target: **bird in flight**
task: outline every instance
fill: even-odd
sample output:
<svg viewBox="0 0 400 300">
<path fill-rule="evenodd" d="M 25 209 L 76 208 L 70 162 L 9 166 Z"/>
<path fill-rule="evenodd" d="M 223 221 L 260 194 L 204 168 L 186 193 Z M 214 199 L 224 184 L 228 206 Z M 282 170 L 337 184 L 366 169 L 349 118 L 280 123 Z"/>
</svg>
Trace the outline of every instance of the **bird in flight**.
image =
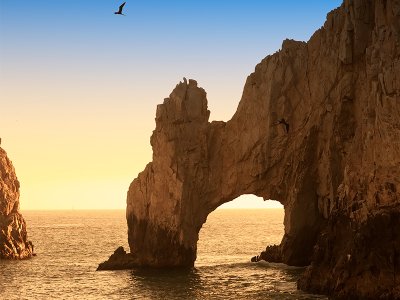
<svg viewBox="0 0 400 300">
<path fill-rule="evenodd" d="M 114 12 L 114 14 L 122 15 L 126 16 L 122 13 L 123 8 L 126 3 L 125 1 L 124 3 L 122 3 L 119 7 L 119 8 L 117 12 Z"/>
</svg>

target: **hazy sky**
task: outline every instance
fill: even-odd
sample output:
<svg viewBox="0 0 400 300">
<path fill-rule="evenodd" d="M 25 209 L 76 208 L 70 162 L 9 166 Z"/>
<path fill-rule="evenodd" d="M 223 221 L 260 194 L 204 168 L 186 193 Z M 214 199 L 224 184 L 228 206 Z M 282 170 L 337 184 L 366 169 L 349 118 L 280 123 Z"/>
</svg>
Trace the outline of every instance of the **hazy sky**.
<svg viewBox="0 0 400 300">
<path fill-rule="evenodd" d="M 326 0 L 297 1 L 213 0 L 191 1 L 165 0 L 127 1 L 125 8 L 126 17 L 112 14 L 123 1 L 108 0 L 0 0 L 0 134 L 2 145 L 13 162 L 21 184 L 21 209 L 125 208 L 126 192 L 130 183 L 151 159 L 150 135 L 155 126 L 154 118 L 157 104 L 162 103 L 182 77 L 193 78 L 207 91 L 211 120 L 229 120 L 238 105 L 246 78 L 261 59 L 279 49 L 283 39 L 308 40 L 313 32 L 323 25 L 327 12 L 340 5 L 341 1 Z M 233 200 L 231 206 L 266 207 L 260 199 Z"/>
</svg>

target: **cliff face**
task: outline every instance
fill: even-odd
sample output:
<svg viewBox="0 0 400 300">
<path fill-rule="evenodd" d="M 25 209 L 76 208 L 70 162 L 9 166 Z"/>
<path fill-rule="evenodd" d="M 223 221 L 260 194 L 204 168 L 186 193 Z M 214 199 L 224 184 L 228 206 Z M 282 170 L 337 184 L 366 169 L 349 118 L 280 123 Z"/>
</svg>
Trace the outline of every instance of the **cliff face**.
<svg viewBox="0 0 400 300">
<path fill-rule="evenodd" d="M 283 42 L 282 50 L 264 59 L 247 79 L 237 111 L 229 122 L 208 122 L 206 93 L 192 80 L 178 84 L 168 99 L 157 107 L 156 126 L 152 136 L 153 160 L 130 186 L 127 199 L 127 214 L 129 245 L 136 264 L 150 266 L 192 266 L 196 257 L 196 246 L 199 231 L 208 214 L 220 205 L 244 194 L 254 194 L 265 199 L 276 199 L 285 206 L 285 234 L 280 246 L 267 249 L 264 255 L 291 265 L 310 265 L 299 283 L 299 288 L 347 297 L 399 296 L 400 245 L 399 226 L 400 196 L 400 0 L 346 0 L 341 7 L 329 13 L 324 26 L 315 33 L 307 43 L 288 40 Z"/>
<path fill-rule="evenodd" d="M 31 242 L 27 240 L 26 224 L 22 216 L 19 211 L 19 182 L 17 179 L 14 168 L 5 151 L 0 147 L 0 259 L 22 259 L 31 257 L 33 254 L 33 246 Z"/>
</svg>

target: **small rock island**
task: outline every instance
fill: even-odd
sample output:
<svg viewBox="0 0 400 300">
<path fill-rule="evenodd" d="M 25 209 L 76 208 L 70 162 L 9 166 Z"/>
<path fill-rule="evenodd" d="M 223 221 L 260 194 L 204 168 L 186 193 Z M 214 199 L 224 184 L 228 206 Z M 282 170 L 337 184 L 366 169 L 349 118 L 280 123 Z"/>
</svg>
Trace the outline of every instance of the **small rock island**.
<svg viewBox="0 0 400 300">
<path fill-rule="evenodd" d="M 0 146 L 0 259 L 24 259 L 32 257 L 34 255 L 32 242 L 28 241 L 27 236 L 26 224 L 24 219 L 19 210 L 19 192 L 20 184 L 18 180 L 12 163 L 7 156 L 7 154 Z"/>
<path fill-rule="evenodd" d="M 209 122 L 206 93 L 194 80 L 180 82 L 169 97 L 157 107 L 155 129 L 151 138 L 154 158 L 130 185 L 127 197 L 128 238 L 131 254 L 119 248 L 108 261 L 100 265 L 98 269 L 120 269 L 134 266 L 163 267 L 192 267 L 195 262 L 199 232 L 208 215 L 219 206 L 244 194 L 253 194 L 266 199 L 276 199 L 284 205 L 285 213 L 284 223 L 285 233 L 280 245 L 270 246 L 258 258 L 281 262 L 296 266 L 308 266 L 298 283 L 299 288 L 310 292 L 327 294 L 344 299 L 400 299 L 400 2 L 393 0 L 345 0 L 341 6 L 328 14 L 325 24 L 306 42 L 285 40 L 280 51 L 263 59 L 247 79 L 241 100 L 234 116 L 227 122 Z"/>
</svg>

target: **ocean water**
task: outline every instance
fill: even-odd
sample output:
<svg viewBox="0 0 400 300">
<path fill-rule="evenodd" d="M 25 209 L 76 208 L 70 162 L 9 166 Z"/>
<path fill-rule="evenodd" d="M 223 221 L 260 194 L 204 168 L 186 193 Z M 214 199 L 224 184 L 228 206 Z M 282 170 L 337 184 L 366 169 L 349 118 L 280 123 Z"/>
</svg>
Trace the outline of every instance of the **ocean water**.
<svg viewBox="0 0 400 300">
<path fill-rule="evenodd" d="M 296 289 L 296 281 L 304 269 L 263 262 L 251 263 L 250 258 L 256 255 L 268 245 L 280 242 L 283 234 L 283 209 L 235 210 L 220 209 L 210 214 L 200 233 L 197 262 L 192 270 L 151 270 L 145 269 L 96 272 L 97 265 L 106 259 L 121 244 L 127 249 L 127 230 L 124 211 L 26 211 L 22 213 L 27 221 L 29 238 L 34 243 L 37 256 L 32 259 L 21 261 L 0 261 L 0 299 L 7 299 L 327 299 L 322 296 L 306 294 Z"/>
</svg>

